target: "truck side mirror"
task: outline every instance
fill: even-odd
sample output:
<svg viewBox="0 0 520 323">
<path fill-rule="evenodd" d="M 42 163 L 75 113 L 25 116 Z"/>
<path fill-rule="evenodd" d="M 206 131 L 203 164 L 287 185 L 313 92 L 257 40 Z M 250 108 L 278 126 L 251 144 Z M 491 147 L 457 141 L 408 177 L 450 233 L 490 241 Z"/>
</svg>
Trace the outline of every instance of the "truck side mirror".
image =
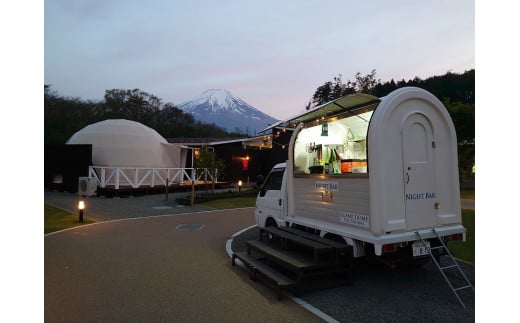
<svg viewBox="0 0 520 323">
<path fill-rule="evenodd" d="M 262 197 L 265 196 L 266 192 L 265 186 L 264 185 L 261 189 L 259 194 L 261 198 Z"/>
</svg>

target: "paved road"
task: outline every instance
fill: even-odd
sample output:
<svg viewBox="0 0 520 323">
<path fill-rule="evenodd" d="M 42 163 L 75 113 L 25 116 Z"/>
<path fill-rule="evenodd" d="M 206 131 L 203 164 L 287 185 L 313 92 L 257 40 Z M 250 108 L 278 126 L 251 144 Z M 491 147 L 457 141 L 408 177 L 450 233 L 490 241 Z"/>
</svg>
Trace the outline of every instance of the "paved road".
<svg viewBox="0 0 520 323">
<path fill-rule="evenodd" d="M 175 201 L 176 197 L 189 195 L 189 193 L 183 192 L 181 193 L 170 193 L 167 201 L 164 194 L 147 195 L 135 197 L 114 198 L 96 197 L 91 197 L 81 198 L 86 203 L 86 209 L 83 216 L 99 221 L 107 221 L 111 220 L 172 214 L 189 213 L 212 210 L 213 209 L 199 205 L 190 206 L 178 205 Z M 76 194 L 65 192 L 44 191 L 44 202 L 76 214 L 78 213 L 77 206 L 80 197 Z"/>
<path fill-rule="evenodd" d="M 105 222 L 47 235 L 45 239 L 45 322 L 86 322 L 179 321 L 202 322 L 210 321 L 289 322 L 318 322 L 319 318 L 286 298 L 279 302 L 273 291 L 264 285 L 251 282 L 245 272 L 230 265 L 229 257 L 224 250 L 225 241 L 234 233 L 253 224 L 253 208 L 210 212 L 204 207 L 179 207 L 171 200 L 165 202 L 163 194 L 138 197 L 114 199 L 106 198 L 88 198 L 86 216 Z M 466 296 L 471 309 L 463 311 L 437 271 L 427 268 L 417 271 L 391 271 L 381 265 L 358 269 L 354 286 L 309 290 L 302 299 L 340 322 L 364 322 L 379 321 L 412 322 L 419 318 L 424 321 L 447 321 L 474 322 L 474 296 Z M 75 212 L 77 196 L 69 193 L 45 192 L 45 202 Z M 237 236 L 234 243 L 258 235 L 252 228 Z M 201 230 L 184 230 L 176 229 L 179 224 L 202 224 Z M 470 278 L 474 281 L 474 268 L 469 265 Z"/>
<path fill-rule="evenodd" d="M 273 291 L 261 284 L 250 284 L 246 272 L 232 266 L 224 247 L 228 236 L 253 223 L 253 208 L 228 211 L 217 211 L 105 222 L 81 227 L 45 236 L 45 281 L 45 322 L 301 322 L 321 322 L 319 318 L 288 299 L 277 301 Z M 182 224 L 200 224 L 204 226 L 198 230 L 175 229 Z"/>
</svg>

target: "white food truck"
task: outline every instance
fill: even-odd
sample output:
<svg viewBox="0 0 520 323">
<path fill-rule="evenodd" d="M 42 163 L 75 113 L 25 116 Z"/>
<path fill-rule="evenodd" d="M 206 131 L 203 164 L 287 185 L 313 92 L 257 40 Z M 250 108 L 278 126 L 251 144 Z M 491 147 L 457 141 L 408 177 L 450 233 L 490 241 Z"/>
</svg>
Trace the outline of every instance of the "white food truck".
<svg viewBox="0 0 520 323">
<path fill-rule="evenodd" d="M 288 148 L 288 161 L 275 166 L 267 176 L 256 200 L 255 220 L 258 226 L 291 226 L 352 245 L 354 257 L 373 256 L 389 261 L 412 260 L 429 254 L 417 234 L 428 244 L 438 244 L 439 240 L 465 240 L 465 229 L 462 225 L 459 186 L 456 133 L 451 119 L 445 107 L 434 95 L 420 88 L 406 87 L 397 90 L 382 98 L 364 94 L 347 95 L 289 119 L 287 126 L 294 129 Z"/>
</svg>

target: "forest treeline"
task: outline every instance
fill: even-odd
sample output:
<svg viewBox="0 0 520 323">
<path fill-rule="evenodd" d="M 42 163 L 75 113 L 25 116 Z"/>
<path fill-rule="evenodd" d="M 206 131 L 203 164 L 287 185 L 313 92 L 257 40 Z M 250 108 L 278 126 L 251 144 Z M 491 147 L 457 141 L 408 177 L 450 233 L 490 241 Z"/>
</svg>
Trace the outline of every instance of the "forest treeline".
<svg viewBox="0 0 520 323">
<path fill-rule="evenodd" d="M 126 119 L 139 122 L 155 130 L 165 138 L 227 137 L 234 138 L 248 136 L 240 132 L 230 133 L 215 124 L 206 124 L 199 122 L 170 102 L 164 102 L 161 98 L 138 89 L 113 89 L 105 91 L 104 99 L 100 101 L 85 101 L 78 98 L 63 97 L 51 89 L 51 85 L 44 85 L 44 144 L 63 144 L 76 132 L 90 124 L 107 119 Z M 316 89 L 307 106 L 308 109 L 345 95 L 360 92 L 371 94 L 377 97 L 382 97 L 399 88 L 407 86 L 420 87 L 432 93 L 444 103 L 455 125 L 459 146 L 459 161 L 461 180 L 473 175 L 469 172 L 474 164 L 475 113 L 475 69 L 459 74 L 449 72 L 441 76 L 434 76 L 423 80 L 417 77 L 411 80 L 381 82 L 376 76 L 376 69 L 366 75 L 356 74 L 353 81 L 343 81 L 340 74 Z"/>
<path fill-rule="evenodd" d="M 396 82 L 392 79 L 391 81 L 383 83 L 376 77 L 376 70 L 373 70 L 368 74 L 364 76 L 358 72 L 355 76 L 354 81 L 349 80 L 344 82 L 341 75 L 334 77 L 332 81 L 326 82 L 315 91 L 306 108 L 309 109 L 346 95 L 360 92 L 363 93 L 371 94 L 377 97 L 382 97 L 399 88 L 410 86 L 422 88 L 432 93 L 445 105 L 453 120 L 457 133 L 457 138 L 460 143 L 474 142 L 475 132 L 475 69 L 459 74 L 449 72 L 442 76 L 435 76 L 423 80 L 417 77 L 408 81 L 403 80 Z"/>
<path fill-rule="evenodd" d="M 192 115 L 186 113 L 169 102 L 164 102 L 161 98 L 138 89 L 127 90 L 121 89 L 113 89 L 105 91 L 104 99 L 100 101 L 87 101 L 76 98 L 64 97 L 53 91 L 50 85 L 44 85 L 44 127 L 45 131 L 44 140 L 45 144 L 63 144 L 76 132 L 90 124 L 107 119 L 126 119 L 139 122 L 155 130 L 164 138 L 229 137 L 248 137 L 241 132 L 230 133 L 215 124 L 206 124 L 196 121 Z M 376 69 L 366 75 L 356 74 L 353 81 L 342 81 L 342 75 L 335 76 L 332 81 L 328 82 L 317 88 L 310 101 L 307 108 L 313 107 L 348 94 L 359 92 L 367 93 L 379 97 L 385 96 L 396 89 L 407 86 L 414 86 L 422 88 L 431 92 L 444 103 L 454 122 L 459 143 L 473 143 L 475 136 L 475 69 L 459 74 L 449 72 L 441 76 L 434 76 L 423 80 L 417 77 L 411 80 L 391 81 L 382 83 L 376 76 Z"/>
<path fill-rule="evenodd" d="M 186 113 L 170 102 L 166 102 L 154 95 L 137 89 L 128 90 L 118 89 L 106 90 L 103 101 L 85 101 L 78 98 L 62 97 L 52 90 L 49 85 L 45 85 L 44 98 L 44 144 L 63 144 L 75 133 L 90 124 L 109 119 L 125 119 L 139 122 L 155 130 L 165 138 L 177 138 L 216 137 L 220 138 L 231 137 L 243 137 L 247 135 L 240 133 L 229 133 L 225 129 L 214 124 L 207 124 L 196 121 L 192 115 Z"/>
<path fill-rule="evenodd" d="M 184 137 L 188 138 L 201 137 L 244 137 L 248 135 L 239 132 L 229 133 L 225 129 L 214 124 L 207 124 L 196 121 L 192 115 L 186 113 L 169 102 L 164 102 L 161 98 L 138 89 L 113 89 L 105 91 L 104 99 L 100 101 L 82 100 L 78 98 L 64 97 L 53 91 L 50 85 L 44 85 L 44 142 L 51 144 L 63 144 L 77 131 L 88 125 L 102 120 L 122 118 L 139 122 L 154 129 L 165 138 Z M 376 76 L 375 70 L 364 76 L 358 72 L 354 77 L 354 81 L 343 82 L 342 75 L 338 75 L 328 82 L 317 88 L 306 109 L 316 106 L 345 95 L 360 92 L 371 94 L 378 97 L 384 96 L 396 89 L 407 86 L 416 86 L 430 91 L 445 104 L 454 122 L 459 142 L 474 142 L 475 69 L 459 74 L 449 72 L 441 76 L 434 76 L 423 80 L 417 77 L 411 80 L 391 81 L 382 83 Z"/>
</svg>

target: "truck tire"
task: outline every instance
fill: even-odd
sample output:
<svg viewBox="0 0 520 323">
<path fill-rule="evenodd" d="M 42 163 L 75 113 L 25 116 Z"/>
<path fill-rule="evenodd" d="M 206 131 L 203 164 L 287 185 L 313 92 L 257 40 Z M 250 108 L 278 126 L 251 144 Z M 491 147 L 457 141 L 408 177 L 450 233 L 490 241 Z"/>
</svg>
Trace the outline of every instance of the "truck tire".
<svg viewBox="0 0 520 323">
<path fill-rule="evenodd" d="M 266 221 L 265 226 L 268 227 L 278 227 L 277 223 L 276 222 L 273 218 L 268 218 Z"/>
<path fill-rule="evenodd" d="M 347 244 L 346 242 L 341 236 L 334 234 L 327 233 L 324 237 L 325 238 L 335 242 L 344 243 L 342 244 Z"/>
</svg>

